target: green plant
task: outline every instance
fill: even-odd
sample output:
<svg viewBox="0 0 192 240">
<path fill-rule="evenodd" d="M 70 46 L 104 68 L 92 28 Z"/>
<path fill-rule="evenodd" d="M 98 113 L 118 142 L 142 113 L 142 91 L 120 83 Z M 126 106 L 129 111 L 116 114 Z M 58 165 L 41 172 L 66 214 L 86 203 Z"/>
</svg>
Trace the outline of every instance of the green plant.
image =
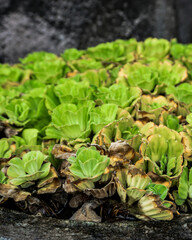
<svg viewBox="0 0 192 240">
<path fill-rule="evenodd" d="M 34 184 L 34 181 L 45 178 L 49 173 L 50 169 L 50 163 L 43 163 L 46 158 L 44 154 L 39 151 L 32 151 L 28 153 L 26 153 L 23 157 L 23 159 L 17 158 L 17 157 L 10 160 L 9 163 L 10 167 L 9 167 L 7 172 L 9 179 L 9 183 L 18 186 L 20 185 L 21 187 L 26 188 Z"/>
<path fill-rule="evenodd" d="M 90 148 L 86 148 L 82 147 L 83 148 L 79 148 L 76 154 L 76 157 L 72 157 L 68 158 L 68 161 L 72 164 L 69 168 L 71 173 L 74 177 L 76 179 L 83 179 L 87 180 L 86 183 L 86 188 L 93 188 L 94 186 L 94 182 L 95 182 L 99 181 L 104 173 L 110 162 L 110 159 L 106 156 L 102 156 L 99 151 L 97 151 L 94 147 Z M 78 185 L 79 189 L 81 186 L 79 183 Z M 82 187 L 84 188 L 84 182 Z"/>
</svg>

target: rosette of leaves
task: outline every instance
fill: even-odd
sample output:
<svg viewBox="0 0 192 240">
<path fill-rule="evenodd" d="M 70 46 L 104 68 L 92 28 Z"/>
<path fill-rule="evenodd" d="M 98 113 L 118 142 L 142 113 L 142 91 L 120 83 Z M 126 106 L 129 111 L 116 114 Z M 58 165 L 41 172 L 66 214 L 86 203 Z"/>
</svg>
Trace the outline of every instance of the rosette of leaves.
<svg viewBox="0 0 192 240">
<path fill-rule="evenodd" d="M 93 99 L 93 89 L 89 87 L 89 83 L 81 82 L 76 82 L 73 80 L 66 80 L 65 83 L 55 86 L 54 91 L 55 96 L 59 99 L 60 103 L 72 103 L 77 104 L 84 101 L 91 100 Z"/>
<path fill-rule="evenodd" d="M 191 106 L 192 88 L 192 85 L 189 83 L 183 83 L 177 86 L 178 87 L 170 86 L 166 89 L 166 94 L 168 94 L 172 95 L 178 100 L 186 104 L 190 104 L 188 105 Z"/>
<path fill-rule="evenodd" d="M 108 168 L 110 161 L 109 157 L 105 155 L 101 155 L 99 151 L 94 147 L 87 148 L 83 147 L 78 149 L 76 153 L 76 157 L 72 156 L 67 159 L 71 165 L 69 168 L 68 179 L 66 182 L 70 181 L 72 185 L 77 189 L 83 191 L 88 195 L 92 195 L 98 198 L 102 198 L 110 196 L 115 193 L 115 186 L 113 181 L 109 181 L 111 178 L 111 173 Z M 101 188 L 98 187 L 100 183 L 102 183 Z M 97 181 L 97 188 L 94 186 Z M 72 176 L 72 181 L 71 179 Z"/>
<path fill-rule="evenodd" d="M 126 141 L 135 151 L 137 153 L 139 152 L 139 148 L 141 144 L 142 135 L 140 131 L 140 127 L 138 124 L 138 122 L 134 122 L 133 118 L 130 117 L 119 120 L 116 124 L 115 135 L 115 136 L 114 140 L 117 141 L 122 140 L 126 140 Z"/>
<path fill-rule="evenodd" d="M 136 161 L 136 166 L 141 168 L 145 171 L 152 171 L 157 174 L 171 179 L 179 177 L 182 171 L 184 164 L 183 157 L 182 155 L 184 151 L 184 147 L 181 141 L 182 139 L 179 133 L 164 126 L 160 126 L 158 127 L 156 126 L 152 128 L 147 132 L 147 137 L 143 142 L 140 147 L 140 152 L 143 158 L 137 162 Z"/>
<path fill-rule="evenodd" d="M 42 179 L 48 176 L 48 175 L 50 171 L 50 167 L 51 163 L 47 162 L 48 163 L 44 163 L 45 159 L 46 159 L 46 155 L 45 155 L 39 151 L 32 151 L 25 154 L 22 159 L 21 159 L 17 157 L 14 158 L 9 161 L 9 165 L 10 165 L 7 171 L 7 174 L 9 178 L 9 183 L 16 186 L 21 186 L 22 188 L 26 188 L 36 183 L 34 182 L 41 179 Z"/>
<path fill-rule="evenodd" d="M 46 88 L 42 86 L 32 89 L 26 93 L 25 92 L 24 96 L 21 98 L 28 102 L 29 107 L 30 109 L 28 119 L 30 120 L 29 123 L 26 124 L 25 127 L 30 128 L 34 128 L 38 129 L 44 136 L 44 131 L 46 126 L 50 123 L 51 119 L 50 115 L 49 115 L 47 107 L 46 108 L 44 96 L 46 91 Z"/>
<path fill-rule="evenodd" d="M 95 69 L 99 69 L 103 68 L 103 67 L 102 63 L 93 59 L 77 59 L 79 60 L 74 60 L 69 62 L 68 65 L 72 70 L 73 71 L 79 71 L 77 72 L 82 73 L 88 70 Z"/>
<path fill-rule="evenodd" d="M 45 102 L 43 98 L 43 96 L 37 96 L 38 92 L 35 88 L 34 92 L 29 93 L 25 95 L 22 99 L 14 99 L 9 102 L 3 109 L 3 113 L 0 117 L 3 121 L 3 122 L 8 123 L 14 127 L 21 127 L 36 128 L 40 130 L 43 130 L 43 126 L 44 128 L 50 121 L 50 116 L 49 116 L 47 108 L 45 106 Z"/>
<path fill-rule="evenodd" d="M 185 52 L 184 54 L 186 46 L 187 45 L 185 45 L 178 43 L 176 42 L 178 41 L 172 41 L 170 52 L 173 58 L 177 60 L 182 60 L 185 56 Z"/>
<path fill-rule="evenodd" d="M 131 64 L 126 64 L 120 71 L 118 77 L 116 81 L 117 83 L 121 83 L 125 85 L 125 86 L 136 87 L 140 87 L 143 91 L 148 92 L 152 92 L 155 87 L 157 83 L 158 77 L 158 71 L 154 67 L 145 65 L 138 62 L 137 63 Z"/>
<path fill-rule="evenodd" d="M 23 152 L 24 150 L 29 149 L 38 149 L 41 147 L 38 145 L 37 144 L 38 130 L 36 129 L 24 129 L 21 135 L 22 136 L 13 136 L 10 138 L 4 138 L 0 139 L 0 158 L 7 159 L 8 159 L 14 154 L 18 154 Z"/>
<path fill-rule="evenodd" d="M 98 89 L 97 99 L 103 102 L 104 103 L 111 103 L 116 104 L 121 108 L 125 109 L 131 112 L 131 111 L 136 103 L 139 99 L 141 95 L 141 89 L 140 89 L 137 87 L 125 87 L 124 85 L 120 84 L 114 84 L 108 88 L 102 87 Z"/>
<path fill-rule="evenodd" d="M 93 108 L 90 114 L 90 119 L 91 127 L 95 135 L 96 134 L 103 128 L 103 127 L 111 122 L 113 122 L 117 117 L 118 108 L 117 105 L 113 104 L 104 104 L 98 107 L 94 108 Z"/>
<path fill-rule="evenodd" d="M 71 49 L 66 49 L 62 55 L 61 53 L 61 57 L 63 57 L 63 58 L 66 62 L 79 59 L 80 57 L 81 59 L 81 56 L 85 54 L 85 51 L 84 50 L 80 50 L 73 48 L 69 48 Z"/>
<path fill-rule="evenodd" d="M 10 147 L 13 149 L 14 149 L 15 154 L 17 154 L 17 155 L 21 153 L 22 155 L 22 151 L 25 151 L 26 149 L 35 150 L 40 150 L 41 148 L 41 147 L 39 144 L 38 146 L 39 142 L 38 136 L 39 132 L 37 129 L 24 129 L 21 134 L 20 136 L 14 136 L 9 139 L 11 143 Z"/>
<path fill-rule="evenodd" d="M 112 75 L 115 74 L 113 68 L 111 71 L 104 68 L 100 68 L 102 69 L 94 70 L 88 70 L 80 74 L 81 81 L 89 83 L 89 85 L 93 85 L 98 87 L 103 86 L 109 86 L 114 82 Z"/>
<path fill-rule="evenodd" d="M 103 43 L 98 45 L 94 47 L 91 47 L 87 49 L 87 53 L 88 57 L 90 57 L 97 60 L 109 63 L 112 62 L 119 62 L 123 60 L 124 60 L 124 51 L 125 53 L 124 45 L 116 42 L 109 42 L 107 43 Z"/>
<path fill-rule="evenodd" d="M 152 219 L 159 220 L 171 220 L 173 217 L 173 211 L 169 208 L 173 204 L 163 199 L 167 197 L 168 190 L 166 186 L 162 184 L 154 184 L 146 173 L 140 169 L 137 169 L 134 165 L 130 165 L 126 168 L 116 170 L 116 176 L 115 180 L 117 185 L 117 191 L 120 198 L 123 203 L 126 203 L 128 209 L 132 214 L 141 219 L 148 220 Z"/>
<path fill-rule="evenodd" d="M 163 110 L 167 110 L 171 111 L 175 110 L 177 106 L 173 101 L 169 101 L 168 99 L 163 96 L 143 95 L 142 95 L 140 99 L 140 100 L 136 106 L 135 112 L 136 116 L 136 119 L 141 119 L 145 118 L 149 120 L 147 121 L 152 121 L 157 124 L 159 123 L 159 118 Z"/>
<path fill-rule="evenodd" d="M 124 57 L 126 62 L 133 62 L 135 59 L 137 54 L 136 53 L 138 45 L 138 43 L 136 39 L 130 38 L 132 39 L 127 40 L 123 40 L 119 39 L 115 41 L 117 43 L 123 46 L 124 46 Z"/>
<path fill-rule="evenodd" d="M 163 39 L 151 38 L 147 38 L 144 42 L 140 42 L 138 43 L 137 52 L 139 60 L 141 59 L 142 62 L 146 62 L 146 63 L 155 61 L 160 60 L 162 60 L 166 58 L 169 52 L 170 48 L 170 42 L 167 40 Z"/>
<path fill-rule="evenodd" d="M 137 152 L 139 151 L 139 147 L 141 143 L 142 135 L 140 132 L 140 127 L 138 122 L 134 122 L 133 118 L 131 116 L 124 118 L 123 118 L 107 125 L 100 130 L 93 138 L 92 143 L 97 144 L 101 146 L 110 147 L 111 143 L 114 142 L 121 140 L 126 140 L 127 143 Z"/>
<path fill-rule="evenodd" d="M 36 62 L 53 61 L 58 59 L 57 55 L 55 55 L 55 54 L 42 51 L 40 52 L 36 52 L 28 54 L 25 58 L 21 59 L 21 58 L 19 59 L 20 61 L 26 68 L 29 67 Z"/>
<path fill-rule="evenodd" d="M 5 106 L 3 111 L 6 116 L 6 117 L 1 116 L 1 119 L 8 122 L 9 124 L 18 126 L 19 127 L 26 125 L 30 120 L 29 116 L 30 112 L 30 107 L 29 102 L 23 99 L 13 99 L 12 101 Z"/>
<path fill-rule="evenodd" d="M 159 62 L 155 62 L 150 64 L 150 66 L 152 66 L 156 69 L 158 70 L 158 76 L 157 85 L 154 91 L 155 94 L 160 93 L 165 93 L 165 88 L 166 90 L 167 86 L 174 86 L 186 80 L 188 76 L 187 69 L 187 68 L 177 61 L 174 63 L 171 62 L 171 61 L 165 60 L 167 61 Z"/>
<path fill-rule="evenodd" d="M 175 41 L 172 41 L 172 44 L 170 52 L 173 58 L 178 60 L 180 61 L 187 67 L 190 74 L 192 76 L 191 72 L 192 70 L 192 44 L 185 44 L 187 45 L 180 44 Z"/>
<path fill-rule="evenodd" d="M 46 138 L 51 139 L 63 139 L 69 141 L 75 140 L 79 138 L 86 140 L 89 136 L 91 131 L 90 124 L 90 112 L 94 105 L 94 103 L 90 101 L 89 101 L 82 104 L 77 105 L 73 104 L 62 104 L 56 107 L 53 111 L 52 116 L 52 120 L 51 124 L 47 127 L 46 132 Z"/>
<path fill-rule="evenodd" d="M 28 67 L 32 70 L 33 74 L 33 77 L 38 80 L 45 83 L 55 83 L 58 79 L 63 77 L 65 73 L 65 64 L 63 60 L 58 58 L 59 59 L 57 59 L 53 61 L 36 61 Z"/>
<path fill-rule="evenodd" d="M 22 79 L 24 75 L 24 71 L 18 67 L 16 66 L 10 66 L 7 64 L 0 64 L 0 86 L 1 86 L 5 85 L 4 86 L 8 85 L 9 82 L 10 84 L 10 86 L 14 86 L 14 82 L 17 85 Z"/>
</svg>

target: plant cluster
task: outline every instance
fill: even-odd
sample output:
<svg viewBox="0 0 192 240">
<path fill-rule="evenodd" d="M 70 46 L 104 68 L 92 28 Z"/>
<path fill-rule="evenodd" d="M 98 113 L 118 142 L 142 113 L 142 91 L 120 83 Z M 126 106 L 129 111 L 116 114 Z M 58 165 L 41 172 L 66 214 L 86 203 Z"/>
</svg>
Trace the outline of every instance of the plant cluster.
<svg viewBox="0 0 192 240">
<path fill-rule="evenodd" d="M 133 217 L 145 220 L 172 220 L 174 216 L 180 213 L 192 211 L 192 44 L 182 45 L 175 40 L 169 41 L 162 39 L 148 38 L 143 42 L 139 42 L 134 39 L 126 40 L 118 40 L 92 47 L 85 50 L 69 49 L 59 56 L 45 52 L 37 52 L 29 54 L 16 65 L 0 64 L 0 204 L 7 204 L 11 201 L 24 212 L 46 216 L 52 216 L 75 220 L 102 221 L 113 219 Z"/>
</svg>

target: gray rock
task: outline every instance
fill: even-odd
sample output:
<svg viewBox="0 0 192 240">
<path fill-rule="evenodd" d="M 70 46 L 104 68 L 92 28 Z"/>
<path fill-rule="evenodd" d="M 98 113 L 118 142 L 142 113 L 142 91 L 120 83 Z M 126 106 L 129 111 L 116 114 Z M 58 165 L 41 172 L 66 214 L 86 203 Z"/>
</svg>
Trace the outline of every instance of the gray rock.
<svg viewBox="0 0 192 240">
<path fill-rule="evenodd" d="M 0 239 L 13 240 L 27 239 L 34 240 L 58 240 L 62 239 L 69 240 L 77 240 L 81 239 L 86 240 L 114 240 L 118 239 L 125 240 L 145 240 L 158 239 L 173 240 L 177 239 L 182 240 L 190 240 L 192 235 L 192 215 L 185 215 L 169 222 L 164 221 L 160 222 L 155 221 L 151 222 L 137 221 L 133 221 L 110 223 L 102 223 L 84 222 L 70 221 L 48 218 L 28 215 L 10 210 L 0 208 L 0 220 L 1 224 L 0 231 Z"/>
<path fill-rule="evenodd" d="M 191 15 L 192 11 L 192 1 L 190 0 L 176 0 L 175 3 L 176 4 L 177 22 L 178 27 L 177 31 L 177 36 L 179 41 L 184 43 L 188 43 L 192 42 L 192 19 Z"/>
<path fill-rule="evenodd" d="M 19 57 L 23 57 L 30 52 L 44 50 L 58 54 L 63 52 L 65 48 L 73 47 L 82 49 L 102 43 L 100 42 L 112 41 L 118 38 L 126 39 L 132 37 L 142 40 L 150 36 L 155 37 L 170 38 L 175 37 L 176 28 L 174 7 L 173 0 L 148 0 L 144 1 L 140 0 L 108 0 L 104 1 L 100 0 L 74 0 L 70 1 L 64 0 L 27 0 L 5 0 L 7 1 L 0 0 L 1 15 L 0 28 L 0 62 L 8 62 L 12 63 L 17 62 Z"/>
</svg>

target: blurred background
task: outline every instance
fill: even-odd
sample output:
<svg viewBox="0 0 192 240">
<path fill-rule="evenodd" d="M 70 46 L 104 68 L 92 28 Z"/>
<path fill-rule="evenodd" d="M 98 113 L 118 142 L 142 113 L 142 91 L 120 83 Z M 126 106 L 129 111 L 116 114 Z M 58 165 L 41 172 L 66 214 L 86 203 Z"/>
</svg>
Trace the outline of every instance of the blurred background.
<svg viewBox="0 0 192 240">
<path fill-rule="evenodd" d="M 138 40 L 143 40 L 148 37 L 167 38 L 165 39 L 177 38 L 179 42 L 184 43 L 192 42 L 192 0 L 0 0 L 0 62 L 16 63 L 18 58 L 26 56 L 29 52 L 46 50 L 58 54 L 62 53 L 65 49 L 73 47 L 80 49 L 84 49 L 90 46 L 94 46 L 100 43 L 120 39 L 136 38 Z"/>
</svg>

